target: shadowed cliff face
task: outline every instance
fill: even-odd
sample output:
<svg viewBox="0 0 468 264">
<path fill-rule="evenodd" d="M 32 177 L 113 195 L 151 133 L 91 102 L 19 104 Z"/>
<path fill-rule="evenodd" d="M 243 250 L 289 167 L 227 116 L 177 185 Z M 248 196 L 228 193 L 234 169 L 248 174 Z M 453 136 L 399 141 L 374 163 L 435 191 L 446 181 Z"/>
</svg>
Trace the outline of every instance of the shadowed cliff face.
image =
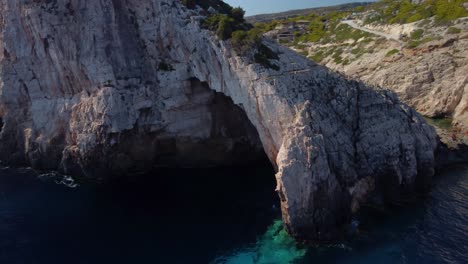
<svg viewBox="0 0 468 264">
<path fill-rule="evenodd" d="M 184 98 L 169 107 L 165 113 L 155 117 L 155 111 L 149 106 L 139 110 L 136 123 L 132 129 L 116 132 L 106 133 L 104 138 L 93 148 L 92 152 L 82 155 L 72 149 L 66 153 L 61 161 L 60 167 L 67 173 L 103 177 L 107 175 L 124 175 L 130 172 L 142 172 L 147 171 L 154 167 L 205 167 L 238 165 L 266 158 L 257 132 L 244 113 L 238 106 L 234 105 L 231 99 L 222 94 L 209 89 L 208 85 L 194 78 L 180 84 L 184 91 L 179 91 Z M 165 123 L 163 127 L 154 128 L 153 122 L 156 118 Z M 77 135 L 72 132 L 72 137 Z"/>
<path fill-rule="evenodd" d="M 326 240 L 335 237 L 337 228 L 344 224 L 374 190 L 392 201 L 427 185 L 433 174 L 436 135 L 415 111 L 400 102 L 394 94 L 384 91 L 374 91 L 359 83 L 350 81 L 286 49 L 265 40 L 265 44 L 280 57 L 272 62 L 279 70 L 267 69 L 246 57 L 238 57 L 227 42 L 219 41 L 209 32 L 200 28 L 200 10 L 188 10 L 176 0 L 106 0 L 98 1 L 60 0 L 47 2 L 7 0 L 0 0 L 1 17 L 0 54 L 0 112 L 3 122 L 3 129 L 0 137 L 1 157 L 4 161 L 26 163 L 40 169 L 58 169 L 66 173 L 100 177 L 109 173 L 145 170 L 155 166 L 209 166 L 235 163 L 261 157 L 263 151 L 277 168 L 277 190 L 280 196 L 284 222 L 289 232 L 298 239 Z"/>
</svg>

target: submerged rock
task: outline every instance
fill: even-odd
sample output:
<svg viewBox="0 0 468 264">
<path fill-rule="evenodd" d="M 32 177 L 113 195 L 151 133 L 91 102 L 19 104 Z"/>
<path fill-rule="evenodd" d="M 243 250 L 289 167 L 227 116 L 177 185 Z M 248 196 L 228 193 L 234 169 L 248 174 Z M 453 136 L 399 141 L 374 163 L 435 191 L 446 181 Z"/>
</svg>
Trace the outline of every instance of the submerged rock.
<svg viewBox="0 0 468 264">
<path fill-rule="evenodd" d="M 228 42 L 218 40 L 211 32 L 200 28 L 200 11 L 190 10 L 176 0 L 109 0 L 95 1 L 61 0 L 42 2 L 22 0 L 1 0 L 0 71 L 0 159 L 10 163 L 27 163 L 38 169 L 57 169 L 66 174 L 94 177 L 148 170 L 155 166 L 211 166 L 231 164 L 260 158 L 263 150 L 277 169 L 277 188 L 286 229 L 297 239 L 326 240 L 334 238 L 339 227 L 348 222 L 352 213 L 371 191 L 377 192 L 392 201 L 428 185 L 434 173 L 434 154 L 437 147 L 436 133 L 414 110 L 404 104 L 391 92 L 373 90 L 360 83 L 348 80 L 285 48 L 265 40 L 264 44 L 279 56 L 270 62 L 276 70 L 254 63 L 247 57 L 238 56 Z"/>
</svg>

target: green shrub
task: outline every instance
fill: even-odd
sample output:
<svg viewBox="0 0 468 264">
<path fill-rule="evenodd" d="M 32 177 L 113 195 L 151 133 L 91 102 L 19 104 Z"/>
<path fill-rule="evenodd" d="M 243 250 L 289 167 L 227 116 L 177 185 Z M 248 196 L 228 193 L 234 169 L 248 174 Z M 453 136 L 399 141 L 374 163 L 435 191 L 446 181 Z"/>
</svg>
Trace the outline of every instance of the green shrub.
<svg viewBox="0 0 468 264">
<path fill-rule="evenodd" d="M 335 63 L 337 64 L 341 64 L 343 61 L 343 59 L 341 55 L 343 54 L 343 49 L 341 48 L 339 48 L 335 50 L 333 55 L 332 57 Z"/>
<path fill-rule="evenodd" d="M 366 25 L 378 22 L 381 22 L 383 18 L 382 17 L 380 14 L 376 14 L 368 17 L 364 20 L 364 24 L 366 24 Z"/>
<path fill-rule="evenodd" d="M 264 33 L 265 33 L 274 29 L 275 29 L 279 22 L 280 21 L 275 20 L 268 23 L 260 22 L 258 22 L 254 24 L 254 28 L 259 30 Z"/>
<path fill-rule="evenodd" d="M 222 17 L 218 24 L 216 32 L 217 35 L 219 39 L 225 40 L 229 39 L 231 36 L 233 31 L 233 27 L 234 21 L 233 19 L 226 16 Z"/>
<path fill-rule="evenodd" d="M 309 54 L 310 53 L 306 50 L 302 50 L 298 52 L 300 55 L 305 56 L 307 57 Z"/>
<path fill-rule="evenodd" d="M 181 2 L 189 8 L 193 9 L 197 4 L 201 7 L 206 10 L 210 7 L 214 8 L 215 9 L 222 14 L 230 15 L 233 9 L 232 7 L 221 0 L 181 0 Z"/>
<path fill-rule="evenodd" d="M 422 44 L 435 40 L 439 40 L 442 38 L 438 36 L 436 37 L 428 37 L 418 40 L 414 40 L 410 41 L 407 45 L 408 48 L 415 48 L 421 45 Z"/>
<path fill-rule="evenodd" d="M 461 33 L 461 29 L 454 27 L 450 27 L 449 29 L 448 27 L 447 33 L 450 34 L 457 34 Z"/>
<path fill-rule="evenodd" d="M 242 8 L 238 7 L 236 8 L 231 8 L 228 14 L 214 14 L 210 15 L 203 21 L 202 26 L 212 31 L 216 32 L 216 34 L 220 39 L 225 40 L 231 38 L 233 32 L 239 30 L 246 30 L 250 28 L 245 22 L 244 17 L 245 12 Z"/>
<path fill-rule="evenodd" d="M 242 30 L 238 30 L 232 33 L 231 42 L 233 46 L 239 53 L 243 54 L 249 50 L 256 47 L 261 43 L 262 31 L 254 28 L 248 31 Z"/>
<path fill-rule="evenodd" d="M 422 38 L 424 34 L 424 30 L 422 29 L 417 29 L 417 30 L 412 31 L 410 36 L 412 40 L 418 40 Z"/>
<path fill-rule="evenodd" d="M 335 54 L 334 56 L 333 54 L 333 59 L 336 64 L 341 64 L 343 61 L 343 57 L 342 59 L 341 55 L 339 55 Z"/>
<path fill-rule="evenodd" d="M 365 37 L 361 42 L 362 43 L 366 43 L 364 44 L 370 43 L 374 41 L 374 38 L 373 38 L 369 36 Z"/>
<path fill-rule="evenodd" d="M 271 62 L 270 60 L 277 60 L 279 59 L 278 55 L 265 45 L 261 44 L 257 49 L 257 51 L 254 57 L 255 62 L 260 64 L 267 68 L 270 68 L 278 71 L 281 68 L 277 65 L 272 63 Z"/>
<path fill-rule="evenodd" d="M 312 20 L 310 24 L 307 28 L 307 32 L 301 36 L 297 38 L 298 43 L 299 42 L 317 42 L 319 41 L 326 36 L 327 36 L 328 32 L 326 30 L 326 26 L 323 20 L 323 18 L 319 17 L 318 17 L 313 20 Z"/>
<path fill-rule="evenodd" d="M 468 16 L 468 11 L 463 7 L 463 3 L 467 2 L 464 0 L 432 0 L 428 2 L 433 3 L 433 11 L 436 19 L 436 23 L 440 23 L 446 21 L 451 21 L 461 17 L 464 17 Z"/>
<path fill-rule="evenodd" d="M 323 50 L 319 50 L 321 51 L 318 51 L 314 53 L 310 56 L 311 59 L 316 62 L 319 63 L 325 58 L 325 55 Z"/>
<path fill-rule="evenodd" d="M 176 70 L 172 67 L 173 66 L 169 64 L 164 61 L 161 61 L 159 64 L 158 69 L 161 71 L 172 71 Z"/>
<path fill-rule="evenodd" d="M 365 7 L 363 6 L 359 6 L 355 8 L 355 12 L 361 12 L 365 11 Z"/>
<path fill-rule="evenodd" d="M 407 45 L 408 48 L 415 48 L 419 46 L 419 45 L 423 43 L 420 41 L 410 41 Z"/>
<path fill-rule="evenodd" d="M 213 31 L 216 30 L 217 30 L 219 24 L 222 19 L 227 18 L 227 16 L 222 14 L 215 14 L 208 16 L 202 23 L 202 25 L 203 27 Z"/>
<path fill-rule="evenodd" d="M 334 42 L 343 42 L 347 40 L 352 40 L 356 41 L 362 38 L 370 37 L 371 35 L 370 33 L 355 29 L 347 25 L 343 24 L 340 24 L 334 31 L 335 35 L 336 34 Z"/>
<path fill-rule="evenodd" d="M 358 47 L 356 48 L 355 48 L 351 50 L 351 54 L 356 55 L 363 52 L 362 48 Z"/>
<path fill-rule="evenodd" d="M 226 15 L 222 14 L 215 14 L 208 16 L 204 21 L 202 26 L 212 31 L 215 31 L 217 35 L 220 39 L 225 40 L 230 38 L 234 29 L 235 27 L 236 29 L 236 23 L 234 19 Z"/>
<path fill-rule="evenodd" d="M 398 54 L 400 52 L 399 49 L 394 49 L 390 50 L 388 53 L 387 51 L 386 57 L 389 57 L 395 54 Z"/>
<path fill-rule="evenodd" d="M 238 23 L 242 23 L 246 22 L 244 20 L 245 11 L 240 7 L 236 7 L 231 10 L 231 17 Z"/>
</svg>

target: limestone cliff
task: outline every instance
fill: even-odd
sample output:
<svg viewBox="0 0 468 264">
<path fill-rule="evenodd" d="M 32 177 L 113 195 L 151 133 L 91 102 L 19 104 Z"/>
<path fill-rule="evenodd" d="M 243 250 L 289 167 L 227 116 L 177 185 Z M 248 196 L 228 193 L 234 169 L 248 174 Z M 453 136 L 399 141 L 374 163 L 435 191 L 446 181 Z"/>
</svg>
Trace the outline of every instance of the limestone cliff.
<svg viewBox="0 0 468 264">
<path fill-rule="evenodd" d="M 431 20 L 425 20 L 407 24 L 398 25 L 362 25 L 361 29 L 384 35 L 390 37 L 386 40 L 382 38 L 371 40 L 371 38 L 363 38 L 357 41 L 341 45 L 329 46 L 313 44 L 309 46 L 311 55 L 318 51 L 335 49 L 340 51 L 340 60 L 336 60 L 336 56 L 331 51 L 329 56 L 321 60 L 321 64 L 340 72 L 348 76 L 365 82 L 370 85 L 380 86 L 394 91 L 398 94 L 399 98 L 425 116 L 436 118 L 451 118 L 458 133 L 458 139 L 468 145 L 468 78 L 466 74 L 468 70 L 468 17 L 453 21 L 451 26 L 438 26 Z M 418 31 L 424 35 L 418 39 L 415 36 Z M 400 36 L 409 36 L 399 41 Z M 375 38 L 381 36 L 374 34 L 370 35 Z"/>
<path fill-rule="evenodd" d="M 37 169 L 59 169 L 65 173 L 99 177 L 112 173 L 147 170 L 154 166 L 195 166 L 227 164 L 257 157 L 261 147 L 277 169 L 277 188 L 282 204 L 283 219 L 289 232 L 297 238 L 322 240 L 334 237 L 337 228 L 348 220 L 373 189 L 391 202 L 427 185 L 434 172 L 434 153 L 437 146 L 435 133 L 414 110 L 399 101 L 395 95 L 386 91 L 375 91 L 358 82 L 348 80 L 281 46 L 265 41 L 265 45 L 278 54 L 279 59 L 270 62 L 280 68 L 274 70 L 252 62 L 249 57 L 238 57 L 227 41 L 220 41 L 210 32 L 200 28 L 201 9 L 189 10 L 176 0 L 107 0 L 95 1 L 73 0 L 36 1 L 28 0 L 0 0 L 0 125 L 0 156 L 3 161 L 30 164 Z"/>
</svg>

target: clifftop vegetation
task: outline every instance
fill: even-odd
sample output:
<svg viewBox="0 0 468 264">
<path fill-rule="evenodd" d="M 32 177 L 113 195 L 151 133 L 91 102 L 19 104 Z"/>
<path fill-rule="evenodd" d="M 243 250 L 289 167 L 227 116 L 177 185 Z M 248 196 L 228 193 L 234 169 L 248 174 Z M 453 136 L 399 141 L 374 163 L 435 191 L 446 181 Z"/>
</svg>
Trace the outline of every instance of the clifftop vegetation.
<svg viewBox="0 0 468 264">
<path fill-rule="evenodd" d="M 201 7 L 206 10 L 207 10 L 211 7 L 223 14 L 229 14 L 233 8 L 231 6 L 220 0 L 181 0 L 181 2 L 187 6 L 187 7 L 192 9 L 196 7 L 197 5 Z"/>
<path fill-rule="evenodd" d="M 433 17 L 437 23 L 448 23 L 455 19 L 468 16 L 468 11 L 464 8 L 463 4 L 468 2 L 467 0 L 427 0 L 420 4 L 415 4 L 408 0 L 382 0 L 366 8 L 366 10 L 372 10 L 378 13 L 370 17 L 364 22 L 369 23 L 383 23 L 392 24 L 399 23 L 401 24 L 414 22 Z"/>
<path fill-rule="evenodd" d="M 367 24 L 371 23 L 380 24 L 394 24 L 421 21 L 413 32 L 399 36 L 404 47 L 412 49 L 419 47 L 423 44 L 442 38 L 443 31 L 431 30 L 432 27 L 450 25 L 457 18 L 468 16 L 468 12 L 463 4 L 468 2 L 468 0 L 427 0 L 420 4 L 415 4 L 408 0 L 383 0 L 372 4 L 364 3 L 360 6 L 354 6 L 344 10 L 319 13 L 312 12 L 282 19 L 255 23 L 253 31 L 260 33 L 266 33 L 275 38 L 282 44 L 289 46 L 299 52 L 317 62 L 322 62 L 326 57 L 338 64 L 346 65 L 358 59 L 362 56 L 385 48 L 385 38 L 352 27 L 348 24 L 341 22 L 345 20 L 358 19 Z M 447 30 L 447 34 L 459 34 L 461 30 L 455 26 Z M 398 50 L 388 49 L 388 57 L 399 54 Z M 309 49 L 312 45 L 315 49 Z"/>
<path fill-rule="evenodd" d="M 256 61 L 270 68 L 274 68 L 268 60 L 275 59 L 275 56 L 266 56 L 274 53 L 260 42 L 264 33 L 278 31 L 278 35 L 287 36 L 283 38 L 278 38 L 279 42 L 293 48 L 318 62 L 322 61 L 324 58 L 331 57 L 335 63 L 346 65 L 367 53 L 373 53 L 375 49 L 380 49 L 385 40 L 381 37 L 352 27 L 341 22 L 343 20 L 359 18 L 366 24 L 372 23 L 379 24 L 400 24 L 420 21 L 433 25 L 448 25 L 458 18 L 468 16 L 468 12 L 463 4 L 468 2 L 468 0 L 427 0 L 420 4 L 415 4 L 408 0 L 383 0 L 372 4 L 364 3 L 360 6 L 354 5 L 339 11 L 329 11 L 320 13 L 314 12 L 286 18 L 286 19 L 255 23 L 252 27 L 244 18 L 245 11 L 241 7 L 234 8 L 220 0 L 180 0 L 190 8 L 194 8 L 198 5 L 207 11 L 207 17 L 201 25 L 214 32 L 221 40 L 229 40 L 238 53 L 244 55 L 250 54 Z M 407 48 L 415 48 L 430 41 L 440 39 L 440 36 L 433 36 L 421 29 L 416 31 L 402 39 Z M 459 34 L 459 29 L 453 28 L 447 31 L 448 34 Z M 319 46 L 313 51 L 309 51 L 307 47 L 312 43 Z M 344 56 L 344 51 L 348 51 L 349 56 Z M 388 56 L 398 53 L 394 52 Z"/>
<path fill-rule="evenodd" d="M 202 26 L 216 33 L 219 39 L 226 40 L 230 40 L 235 50 L 242 55 L 246 55 L 248 51 L 254 51 L 253 58 L 255 62 L 272 69 L 279 70 L 279 67 L 271 62 L 269 60 L 277 60 L 278 56 L 270 49 L 261 42 L 262 36 L 265 31 L 254 27 L 245 21 L 245 11 L 240 7 L 233 7 L 219 0 L 181 0 L 188 8 L 195 8 L 197 5 L 208 11 L 212 8 L 217 11 L 208 15 L 202 24 Z"/>
</svg>

